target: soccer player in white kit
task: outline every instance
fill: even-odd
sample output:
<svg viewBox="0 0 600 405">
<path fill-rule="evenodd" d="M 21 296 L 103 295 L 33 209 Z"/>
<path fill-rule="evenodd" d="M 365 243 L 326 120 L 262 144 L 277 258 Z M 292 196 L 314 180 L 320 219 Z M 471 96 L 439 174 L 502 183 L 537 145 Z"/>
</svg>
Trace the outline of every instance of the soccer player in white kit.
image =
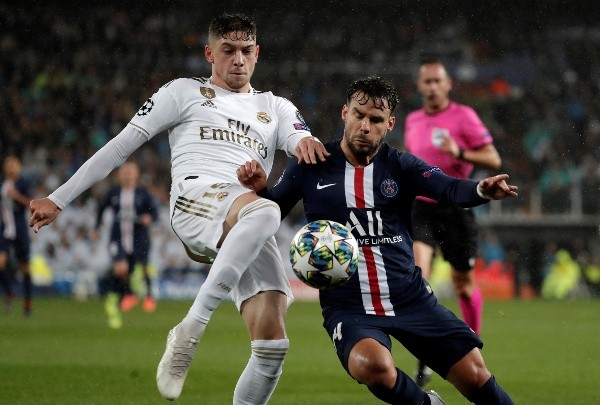
<svg viewBox="0 0 600 405">
<path fill-rule="evenodd" d="M 272 168 L 275 148 L 297 156 L 300 162 L 310 165 L 330 155 L 318 140 L 312 136 L 299 111 L 286 99 L 254 90 L 249 83 L 260 50 L 256 42 L 256 24 L 248 17 L 237 14 L 217 17 L 210 24 L 205 56 L 212 65 L 211 78 L 177 79 L 166 84 L 144 103 L 125 129 L 91 157 L 68 181 L 46 198 L 32 201 L 30 225 L 35 231 L 52 222 L 63 208 L 90 186 L 103 179 L 141 145 L 167 129 L 171 148 L 172 180 L 170 207 L 172 227 L 192 259 L 213 264 L 209 274 L 185 318 L 169 332 L 166 349 L 157 369 L 157 384 L 161 395 L 171 400 L 179 397 L 197 345 L 213 312 L 223 299 L 230 293 L 247 327 L 251 340 L 252 354 L 234 389 L 233 404 L 262 404 L 268 401 L 277 384 L 289 344 L 284 327 L 285 314 L 293 296 L 274 237 L 280 223 L 280 211 L 275 203 L 259 197 L 239 184 L 235 170 L 245 161 L 258 160 L 268 173 Z"/>
</svg>

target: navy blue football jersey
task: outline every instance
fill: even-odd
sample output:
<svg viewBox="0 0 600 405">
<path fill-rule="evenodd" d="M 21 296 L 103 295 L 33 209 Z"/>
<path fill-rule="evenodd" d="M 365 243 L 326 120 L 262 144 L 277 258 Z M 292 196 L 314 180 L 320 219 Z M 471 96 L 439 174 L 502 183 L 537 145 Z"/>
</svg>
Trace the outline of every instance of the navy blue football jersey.
<svg viewBox="0 0 600 405">
<path fill-rule="evenodd" d="M 10 226 L 15 228 L 15 232 L 8 239 L 13 240 L 17 240 L 21 243 L 29 243 L 29 231 L 28 220 L 29 206 L 25 206 L 4 195 L 0 195 L 0 206 L 1 210 L 0 221 L 0 235 L 4 235 L 6 226 Z M 31 183 L 23 177 L 21 177 L 14 181 L 14 188 L 21 194 L 32 199 L 34 193 Z M 1 189 L 6 180 L 3 180 L 0 184 Z M 11 218 L 6 218 L 5 215 L 10 215 Z"/>
<path fill-rule="evenodd" d="M 142 214 L 150 214 L 155 222 L 158 217 L 158 210 L 154 199 L 146 189 L 141 187 L 136 187 L 134 191 L 133 199 L 127 207 L 123 207 L 122 192 L 123 189 L 119 186 L 112 186 L 107 192 L 102 200 L 99 204 L 96 217 L 96 228 L 100 227 L 104 210 L 109 207 L 113 210 L 113 223 L 111 229 L 110 241 L 122 241 L 124 238 L 122 226 L 122 222 L 131 222 L 132 226 L 131 232 L 134 239 L 135 245 L 140 244 L 149 243 L 149 230 L 138 221 Z"/>
<path fill-rule="evenodd" d="M 324 311 L 329 307 L 342 307 L 346 310 L 382 316 L 393 316 L 416 298 L 423 279 L 415 268 L 413 256 L 411 214 L 413 200 L 418 194 L 431 197 L 443 204 L 450 204 L 467 207 L 483 204 L 486 200 L 478 196 L 476 189 L 477 183 L 448 176 L 411 154 L 402 152 L 384 143 L 370 164 L 363 168 L 354 167 L 345 158 L 338 140 L 325 145 L 331 156 L 325 161 L 314 165 L 298 164 L 297 159 L 292 158 L 279 182 L 264 195 L 279 204 L 284 217 L 298 201 L 302 199 L 307 220 L 329 219 L 346 225 L 357 239 L 360 250 L 358 269 L 348 282 L 333 289 L 320 291 L 321 305 Z"/>
</svg>

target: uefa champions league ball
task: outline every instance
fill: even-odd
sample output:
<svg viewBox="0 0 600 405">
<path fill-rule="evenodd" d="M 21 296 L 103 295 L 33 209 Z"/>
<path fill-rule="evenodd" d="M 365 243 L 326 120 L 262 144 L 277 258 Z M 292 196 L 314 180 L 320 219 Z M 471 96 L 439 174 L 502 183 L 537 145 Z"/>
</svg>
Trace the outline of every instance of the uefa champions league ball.
<svg viewBox="0 0 600 405">
<path fill-rule="evenodd" d="M 345 282 L 356 272 L 359 252 L 357 241 L 349 230 L 342 224 L 328 220 L 316 220 L 305 225 L 295 235 L 290 246 L 290 259 L 293 271 L 300 280 L 311 287 L 323 290 L 335 287 Z"/>
</svg>

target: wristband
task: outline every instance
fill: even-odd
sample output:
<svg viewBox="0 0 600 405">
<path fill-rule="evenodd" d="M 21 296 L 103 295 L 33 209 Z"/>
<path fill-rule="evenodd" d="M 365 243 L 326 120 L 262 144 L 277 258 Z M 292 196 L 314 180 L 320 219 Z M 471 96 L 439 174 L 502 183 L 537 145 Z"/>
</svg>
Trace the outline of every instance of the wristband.
<svg viewBox="0 0 600 405">
<path fill-rule="evenodd" d="M 459 152 L 457 158 L 457 159 L 462 160 L 464 160 L 464 156 L 465 150 L 461 148 L 459 148 Z"/>
</svg>

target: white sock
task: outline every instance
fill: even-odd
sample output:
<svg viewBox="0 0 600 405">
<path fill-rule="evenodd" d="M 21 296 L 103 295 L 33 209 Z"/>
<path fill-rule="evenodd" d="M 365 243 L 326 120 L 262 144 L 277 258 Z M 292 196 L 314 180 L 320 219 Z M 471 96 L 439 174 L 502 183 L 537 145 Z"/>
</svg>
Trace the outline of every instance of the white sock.
<svg viewBox="0 0 600 405">
<path fill-rule="evenodd" d="M 207 278 L 203 284 L 188 314 L 199 322 L 207 324 L 214 310 L 238 283 L 243 273 L 251 262 L 256 258 L 266 242 L 276 233 L 280 223 L 281 214 L 278 205 L 270 200 L 258 199 L 248 204 L 241 209 L 238 215 L 238 222 L 234 225 L 225 239 L 210 270 Z"/>
<path fill-rule="evenodd" d="M 285 356 L 289 347 L 289 339 L 282 339 L 280 340 L 256 340 L 251 342 L 252 352 L 251 356 L 247 365 L 240 377 L 235 388 L 233 402 L 234 405 L 251 405 L 266 404 L 271 396 L 277 384 L 282 371 Z"/>
<path fill-rule="evenodd" d="M 186 336 L 195 338 L 199 340 L 202 336 L 204 332 L 206 327 L 206 323 L 202 323 L 196 319 L 188 313 L 184 318 L 180 324 L 180 328 L 181 327 Z"/>
</svg>

